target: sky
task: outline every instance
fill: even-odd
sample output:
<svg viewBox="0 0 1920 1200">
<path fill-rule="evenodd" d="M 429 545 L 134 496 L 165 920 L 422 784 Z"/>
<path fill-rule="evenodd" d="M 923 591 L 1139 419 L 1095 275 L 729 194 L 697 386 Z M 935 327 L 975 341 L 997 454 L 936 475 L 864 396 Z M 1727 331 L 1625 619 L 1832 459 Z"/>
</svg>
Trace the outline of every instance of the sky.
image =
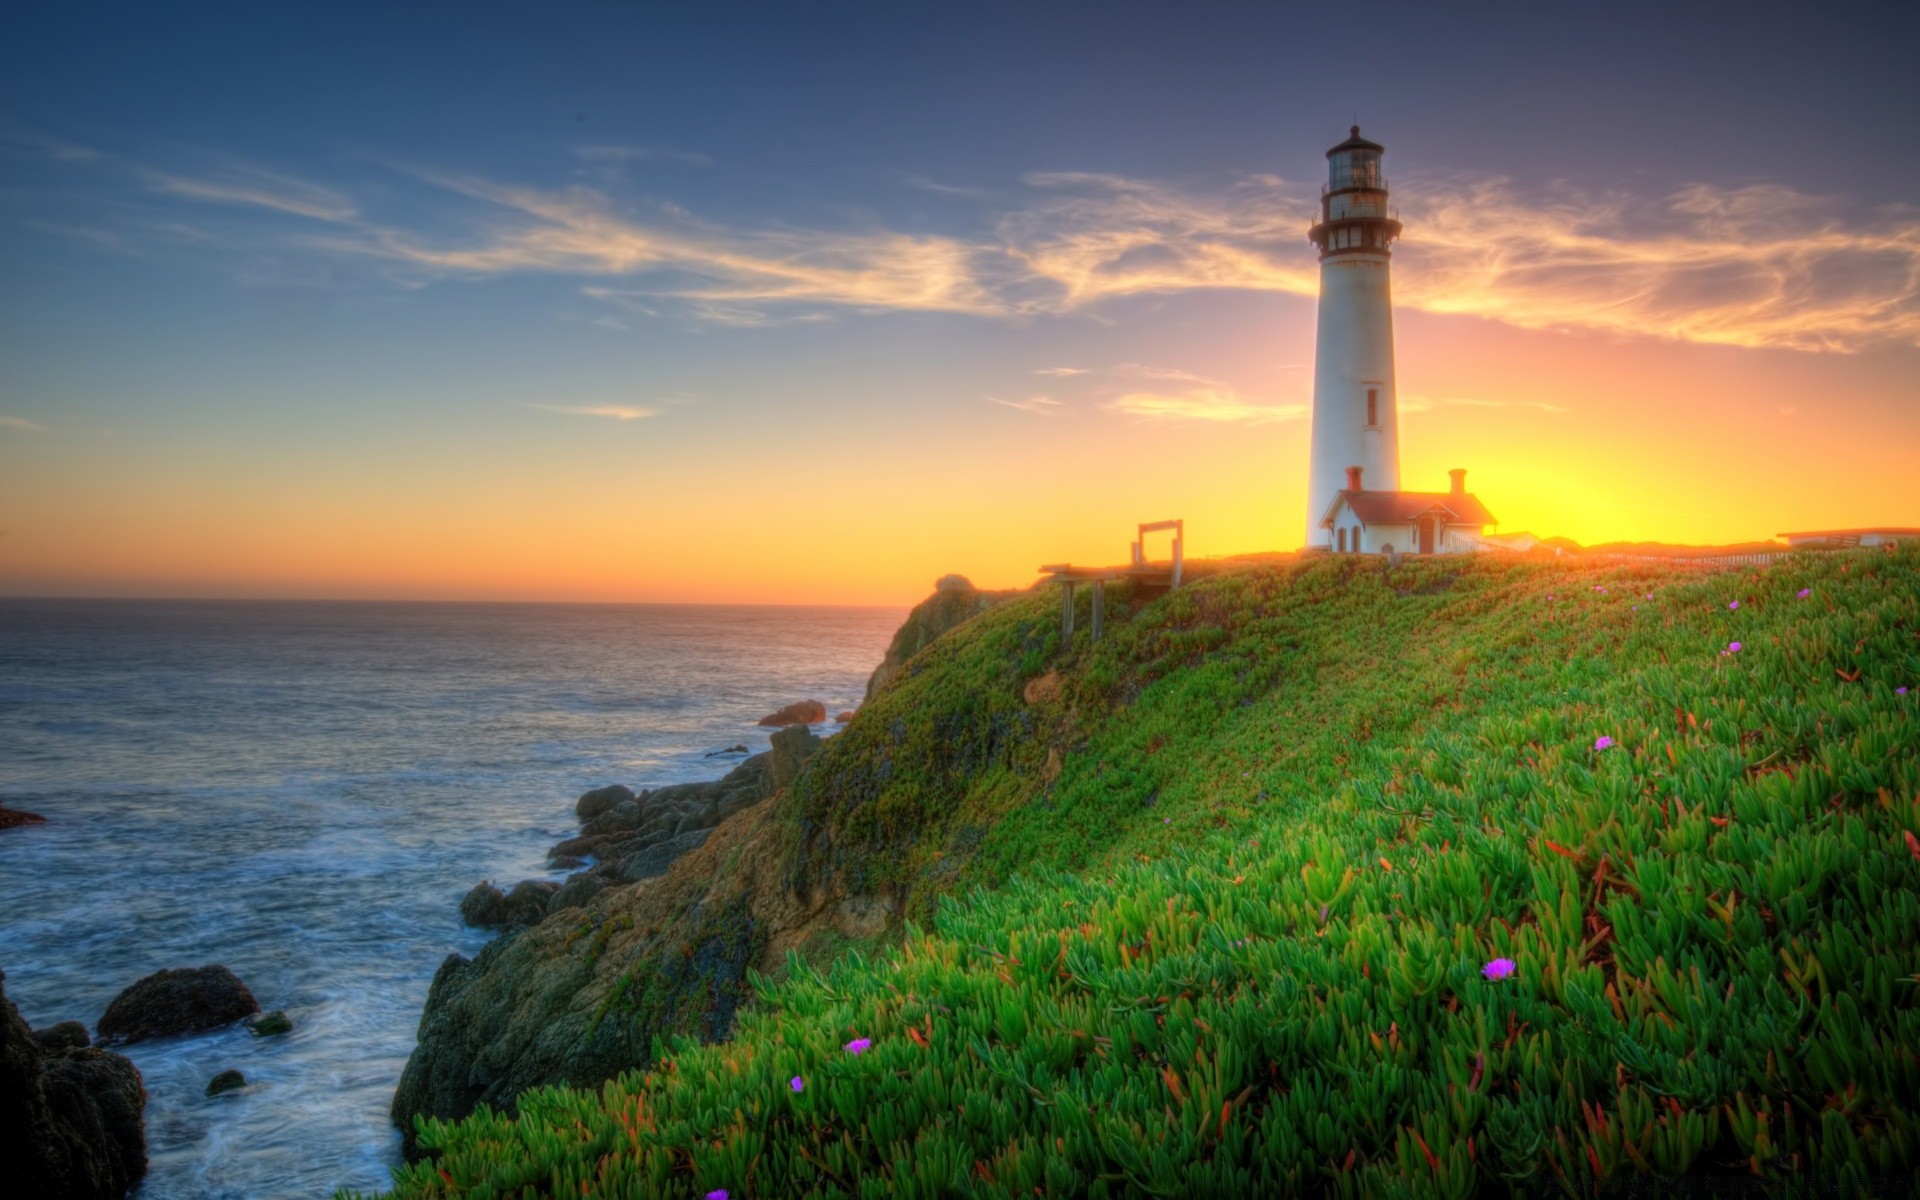
<svg viewBox="0 0 1920 1200">
<path fill-rule="evenodd" d="M 1920 524 L 1920 43 L 1920 7 L 1909 5 L 914 4 L 14 5 L 0 15 L 0 594 L 902 604 L 954 571 L 984 586 L 1026 586 L 1041 562 L 1123 563 L 1137 522 L 1183 517 L 1191 556 L 1295 549 L 1303 539 L 1318 266 L 1306 235 L 1331 147 L 1356 120 L 1379 143 L 1405 231 L 1392 259 L 1403 487 L 1443 491 L 1455 466 L 1507 531 L 1604 541 L 1740 542 L 1798 529 Z"/>
</svg>

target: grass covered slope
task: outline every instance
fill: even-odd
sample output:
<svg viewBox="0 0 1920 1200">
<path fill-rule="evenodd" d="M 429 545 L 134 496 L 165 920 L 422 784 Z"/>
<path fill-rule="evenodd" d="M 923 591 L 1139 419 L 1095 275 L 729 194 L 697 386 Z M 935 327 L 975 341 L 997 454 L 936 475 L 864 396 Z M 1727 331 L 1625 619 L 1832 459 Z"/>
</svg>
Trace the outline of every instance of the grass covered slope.
<svg viewBox="0 0 1920 1200">
<path fill-rule="evenodd" d="M 1427 560 L 1388 573 L 1378 561 L 1342 559 L 1225 572 L 1130 612 L 1099 646 L 1058 647 L 1043 598 L 1011 601 L 932 645 L 812 763 L 778 814 L 792 886 L 854 870 L 910 912 L 955 883 L 987 882 L 880 957 L 843 954 L 823 974 L 795 959 L 720 1046 L 677 1042 L 657 1067 L 589 1092 L 545 1088 L 521 1094 L 517 1120 L 484 1112 L 421 1134 L 437 1155 L 400 1173 L 401 1196 L 944 1195 L 1466 1195 L 1639 1175 L 1868 1175 L 1905 1180 L 1920 1163 L 1920 552 L 1823 554 L 1737 574 L 1644 563 L 1621 567 Z"/>
</svg>

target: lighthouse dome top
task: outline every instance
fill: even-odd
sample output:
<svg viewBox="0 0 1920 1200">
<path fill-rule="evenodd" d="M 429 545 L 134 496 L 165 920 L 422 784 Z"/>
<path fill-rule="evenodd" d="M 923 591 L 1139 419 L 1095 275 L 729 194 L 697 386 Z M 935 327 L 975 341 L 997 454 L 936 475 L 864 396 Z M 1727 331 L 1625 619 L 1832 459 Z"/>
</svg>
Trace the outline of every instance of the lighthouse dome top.
<svg viewBox="0 0 1920 1200">
<path fill-rule="evenodd" d="M 1383 146 L 1360 136 L 1360 128 L 1357 124 L 1350 127 L 1350 137 L 1345 141 L 1333 147 L 1325 153 L 1330 160 L 1334 155 L 1347 151 L 1356 150 L 1369 150 L 1377 153 L 1384 152 Z"/>
</svg>

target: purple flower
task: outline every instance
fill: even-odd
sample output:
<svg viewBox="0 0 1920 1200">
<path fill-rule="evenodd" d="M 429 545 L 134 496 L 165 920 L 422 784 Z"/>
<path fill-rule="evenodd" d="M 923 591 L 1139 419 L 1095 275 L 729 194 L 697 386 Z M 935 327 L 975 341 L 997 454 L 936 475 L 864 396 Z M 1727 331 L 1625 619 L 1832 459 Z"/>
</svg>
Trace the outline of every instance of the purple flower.
<svg viewBox="0 0 1920 1200">
<path fill-rule="evenodd" d="M 1729 642 L 1728 648 L 1728 652 L 1733 653 L 1737 653 L 1741 651 L 1742 647 L 1741 643 L 1737 641 Z"/>
<path fill-rule="evenodd" d="M 1730 602 L 1728 606 L 1729 610 L 1736 610 L 1740 608 L 1740 603 L 1737 599 Z"/>
<path fill-rule="evenodd" d="M 1650 593 L 1645 594 L 1645 598 L 1649 600 L 1653 599 L 1653 595 L 1654 594 Z"/>
<path fill-rule="evenodd" d="M 1596 592 L 1604 593 L 1607 589 L 1603 586 L 1599 585 L 1595 585 L 1592 589 Z"/>
<path fill-rule="evenodd" d="M 1594 747 L 1594 751 L 1602 751 L 1614 745 L 1614 739 L 1606 735 L 1602 735 L 1595 740 Z"/>
<path fill-rule="evenodd" d="M 1906 686 L 1902 686 L 1895 689 L 1895 695 L 1906 695 L 1909 689 Z"/>
<path fill-rule="evenodd" d="M 1319 922 L 1325 924 L 1328 914 L 1328 906 L 1323 904 L 1320 908 L 1319 913 Z"/>
<path fill-rule="evenodd" d="M 705 1200 L 729 1200 L 729 1192 L 725 1189 L 717 1189 L 706 1193 Z"/>
<path fill-rule="evenodd" d="M 804 1089 L 804 1083 L 802 1077 L 796 1076 L 791 1079 L 790 1084 L 792 1091 L 796 1093 L 801 1093 Z"/>
<path fill-rule="evenodd" d="M 1810 594 L 1810 588 L 1801 588 L 1796 594 L 1797 598 L 1807 598 Z"/>
<path fill-rule="evenodd" d="M 1482 973 L 1485 978 L 1496 981 L 1513 975 L 1516 969 L 1516 965 L 1513 960 L 1503 957 L 1493 959 L 1483 967 Z"/>
<path fill-rule="evenodd" d="M 844 1049 L 853 1054 L 858 1055 L 866 1051 L 871 1046 L 871 1040 L 867 1038 L 857 1038 L 845 1044 Z"/>
</svg>

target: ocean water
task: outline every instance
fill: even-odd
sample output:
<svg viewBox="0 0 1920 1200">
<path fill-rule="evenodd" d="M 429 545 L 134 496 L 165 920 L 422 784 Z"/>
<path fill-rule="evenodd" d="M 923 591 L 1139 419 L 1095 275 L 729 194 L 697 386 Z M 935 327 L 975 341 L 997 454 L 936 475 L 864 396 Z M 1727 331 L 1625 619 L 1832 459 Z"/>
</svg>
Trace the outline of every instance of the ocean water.
<svg viewBox="0 0 1920 1200">
<path fill-rule="evenodd" d="M 821 698 L 831 713 L 855 706 L 904 609 L 679 606 L 0 600 L 0 801 L 47 816 L 48 824 L 0 831 L 0 959 L 8 995 L 34 1027 L 74 1018 L 92 1027 L 119 990 L 158 969 L 225 963 L 266 1008 L 287 1011 L 293 1033 L 259 1040 L 240 1027 L 123 1048 L 145 1077 L 150 1168 L 140 1198 L 307 1196 L 385 1185 L 400 1153 L 387 1113 L 432 975 L 448 952 L 475 953 L 489 935 L 462 927 L 456 905 L 475 882 L 561 877 L 544 869 L 545 849 L 578 831 L 571 804 L 583 789 L 614 781 L 637 787 L 719 777 L 740 757 L 708 755 L 736 744 L 765 749 L 757 718 L 799 698 Z M 224 1068 L 243 1070 L 250 1087 L 208 1100 L 205 1083 Z"/>
</svg>

